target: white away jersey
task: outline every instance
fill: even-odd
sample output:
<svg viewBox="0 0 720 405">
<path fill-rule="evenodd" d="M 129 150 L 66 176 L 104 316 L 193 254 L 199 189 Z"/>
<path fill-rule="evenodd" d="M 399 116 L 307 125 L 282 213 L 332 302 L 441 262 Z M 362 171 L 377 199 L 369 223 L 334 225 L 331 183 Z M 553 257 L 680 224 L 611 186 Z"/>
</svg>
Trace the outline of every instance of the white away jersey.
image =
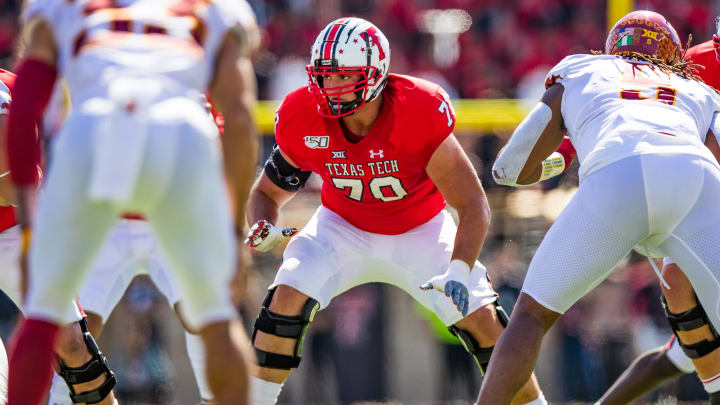
<svg viewBox="0 0 720 405">
<path fill-rule="evenodd" d="M 580 163 L 580 179 L 599 168 L 633 155 L 651 153 L 689 153 L 702 155 L 714 161 L 713 155 L 702 145 L 715 113 L 720 111 L 720 98 L 714 90 L 699 82 L 663 72 L 653 65 L 645 62 L 629 61 L 613 55 L 572 55 L 565 58 L 548 73 L 546 84 L 561 83 L 564 88 L 562 104 L 562 116 Z"/>
<path fill-rule="evenodd" d="M 247 39 L 257 34 L 254 13 L 244 0 L 30 0 L 23 16 L 27 22 L 39 17 L 50 25 L 59 49 L 58 65 L 60 73 L 67 81 L 74 107 L 91 98 L 105 98 L 109 97 L 111 82 L 123 79 L 127 82 L 145 83 L 144 79 L 153 78 L 157 92 L 162 93 L 164 98 L 177 97 L 197 97 L 198 103 L 204 103 L 203 96 L 213 75 L 216 54 L 229 30 L 239 30 L 241 37 Z"/>
</svg>

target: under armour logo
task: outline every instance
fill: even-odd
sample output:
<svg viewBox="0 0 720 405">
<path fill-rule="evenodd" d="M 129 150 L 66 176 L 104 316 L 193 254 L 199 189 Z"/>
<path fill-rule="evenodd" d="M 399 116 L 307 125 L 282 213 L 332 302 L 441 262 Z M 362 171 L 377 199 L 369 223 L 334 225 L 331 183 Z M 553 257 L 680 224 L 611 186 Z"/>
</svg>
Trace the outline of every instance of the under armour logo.
<svg viewBox="0 0 720 405">
<path fill-rule="evenodd" d="M 383 150 L 378 150 L 380 151 L 376 152 L 373 150 L 369 150 L 369 154 L 371 159 L 378 158 L 384 158 L 384 155 Z"/>
<path fill-rule="evenodd" d="M 344 150 L 340 150 L 342 151 L 331 151 L 332 155 L 331 158 L 334 159 L 346 159 L 346 154 L 345 156 L 346 151 Z"/>
</svg>

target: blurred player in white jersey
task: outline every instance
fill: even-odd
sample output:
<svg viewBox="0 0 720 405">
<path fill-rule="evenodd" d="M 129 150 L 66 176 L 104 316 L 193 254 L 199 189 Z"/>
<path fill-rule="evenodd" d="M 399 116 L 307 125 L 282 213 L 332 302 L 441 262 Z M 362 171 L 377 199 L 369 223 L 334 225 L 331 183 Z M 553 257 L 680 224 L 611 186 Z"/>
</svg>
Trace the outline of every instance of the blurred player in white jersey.
<svg viewBox="0 0 720 405">
<path fill-rule="evenodd" d="M 60 382 L 49 397 L 48 405 L 71 405 L 71 399 L 78 403 L 92 402 L 104 405 L 114 404 L 115 400 L 111 390 L 115 384 L 115 378 L 92 336 L 83 332 L 86 328 L 85 320 L 77 306 L 73 303 L 69 317 L 74 321 L 64 327 L 61 334 L 61 343 L 56 346 L 55 351 L 58 358 L 58 370 L 67 381 L 63 381 L 58 373 L 53 376 Z M 22 236 L 16 220 L 15 209 L 11 205 L 15 200 L 5 154 L 0 154 L 0 174 L 5 173 L 0 178 L 0 289 L 22 310 L 22 279 L 19 259 L 21 255 L 22 245 Z M 6 140 L 6 115 L 12 100 L 11 95 L 16 76 L 11 72 L 0 69 L 0 143 L 4 144 Z M 5 404 L 7 389 L 7 373 L 0 376 L 0 404 Z M 5 367 L 0 367 L 0 372 L 8 370 L 4 347 L 0 357 Z"/>
<path fill-rule="evenodd" d="M 179 308 L 180 295 L 176 280 L 158 244 L 152 229 L 141 215 L 127 214 L 117 221 L 108 235 L 102 248 L 95 259 L 86 281 L 78 293 L 78 299 L 86 316 L 87 328 L 95 339 L 99 338 L 105 323 L 122 297 L 135 276 L 146 273 L 176 313 L 186 330 L 185 338 L 187 351 L 201 397 L 204 402 L 212 402 L 213 396 L 209 389 L 205 375 L 205 352 L 198 331 L 186 331 L 190 328 L 183 322 Z M 43 118 L 43 135 L 50 138 L 57 133 L 69 111 L 69 101 L 64 85 L 57 85 Z M 69 400 L 66 383 L 55 373 L 51 389 L 50 405 L 66 405 Z M 57 348 L 71 353 L 81 349 L 74 336 L 64 333 L 58 341 Z"/>
<path fill-rule="evenodd" d="M 34 227 L 29 257 L 29 289 L 26 307 L 28 318 L 19 332 L 10 358 L 9 405 L 38 405 L 49 382 L 53 343 L 68 299 L 76 294 L 110 227 L 123 212 L 139 212 L 147 217 L 177 277 L 190 326 L 199 329 L 207 350 L 208 379 L 218 404 L 243 404 L 247 402 L 247 343 L 231 301 L 230 290 L 234 264 L 243 273 L 247 254 L 242 248 L 235 263 L 235 235 L 242 226 L 246 197 L 256 162 L 257 145 L 251 112 L 255 98 L 254 83 L 248 55 L 255 20 L 246 2 L 225 0 L 81 0 L 73 1 L 37 0 L 29 3 L 25 13 L 28 44 L 16 83 L 17 96 L 11 107 L 8 128 L 11 176 L 18 187 L 19 219 L 27 236 Z M 30 124 L 42 114 L 58 72 L 67 80 L 74 108 L 52 146 L 52 158 L 33 222 L 30 213 L 35 198 L 37 137 Z M 208 90 L 225 120 L 221 157 L 218 131 L 205 111 L 204 93 Z M 223 167 L 228 178 L 230 196 L 226 195 Z"/>
<path fill-rule="evenodd" d="M 499 341 L 478 400 L 481 405 L 507 405 L 534 367 L 544 334 L 563 312 L 608 276 L 617 263 L 634 247 L 640 252 L 653 257 L 672 256 L 691 281 L 711 325 L 720 326 L 720 259 L 716 252 L 720 239 L 720 213 L 716 208 L 720 193 L 720 167 L 710 150 L 719 148 L 714 134 L 720 134 L 720 99 L 713 89 L 694 79 L 691 69 L 681 59 L 681 45 L 676 32 L 663 16 L 649 11 L 629 13 L 615 24 L 606 41 L 605 55 L 570 55 L 549 72 L 546 84 L 548 88 L 542 99 L 519 126 L 495 162 L 493 173 L 498 183 L 518 186 L 532 183 L 541 178 L 543 167 L 540 163 L 559 145 L 566 130 L 577 152 L 580 163 L 580 185 L 577 193 L 550 229 L 533 258 L 519 299 L 508 328 Z"/>
<path fill-rule="evenodd" d="M 67 405 L 92 401 L 101 404 L 114 404 L 114 397 L 110 394 L 115 382 L 101 353 L 93 353 L 97 346 L 94 340 L 98 338 L 106 321 L 134 277 L 139 274 L 147 274 L 177 312 L 180 298 L 177 285 L 148 223 L 136 215 L 127 215 L 115 224 L 93 264 L 87 280 L 78 294 L 78 300 L 82 303 L 85 316 L 80 327 L 76 323 L 67 326 L 61 334 L 56 346 L 56 352 L 62 360 L 58 368 L 62 374 L 54 374 L 48 405 Z M 0 287 L 22 311 L 19 259 L 21 250 L 21 233 L 17 224 L 13 206 L 0 206 Z M 204 375 L 205 356 L 200 338 L 186 331 L 187 350 L 203 401 L 212 402 L 212 396 Z M 44 134 L 51 134 L 61 127 L 67 112 L 68 101 L 63 90 L 65 86 L 57 84 L 43 120 Z M 8 113 L 11 89 L 14 83 L 15 75 L 0 69 L 0 82 L 7 87 L 0 87 L 0 101 L 8 106 L 0 108 L 0 117 Z M 6 202 L 15 201 L 12 195 L 5 154 L 0 156 L 0 172 L 5 172 L 6 176 L 0 178 L 0 197 Z M 0 140 L 5 141 L 4 118 L 0 118 Z M 0 386 L 0 404 L 4 404 L 7 387 Z M 89 331 L 92 335 L 83 335 L 83 330 Z"/>
</svg>

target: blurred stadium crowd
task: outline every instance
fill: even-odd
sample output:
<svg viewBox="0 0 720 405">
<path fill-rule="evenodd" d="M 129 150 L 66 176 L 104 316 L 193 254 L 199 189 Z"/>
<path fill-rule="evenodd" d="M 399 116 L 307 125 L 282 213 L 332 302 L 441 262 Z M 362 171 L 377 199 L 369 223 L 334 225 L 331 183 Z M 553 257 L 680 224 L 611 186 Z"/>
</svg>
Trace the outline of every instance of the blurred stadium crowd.
<svg viewBox="0 0 720 405">
<path fill-rule="evenodd" d="M 326 23 L 342 15 L 357 15 L 373 22 L 387 34 L 392 48 L 392 71 L 423 77 L 441 84 L 453 98 L 535 98 L 548 69 L 568 54 L 603 48 L 607 29 L 605 1 L 589 0 L 250 0 L 263 30 L 263 47 L 254 60 L 261 99 L 278 100 L 307 81 L 304 66 L 313 40 Z M 292 375 L 280 403 L 347 403 L 390 399 L 410 403 L 443 403 L 472 400 L 481 379 L 469 355 L 431 319 L 400 292 L 384 286 L 368 285 L 347 292 L 318 316 L 305 343 L 305 359 L 299 373 Z M 548 398 L 553 402 L 592 401 L 598 398 L 637 354 L 669 339 L 670 331 L 659 304 L 660 290 L 648 262 L 633 254 L 596 290 L 572 308 L 557 324 L 539 362 L 538 376 Z M 182 358 L 182 333 L 166 304 L 148 281 L 140 277 L 127 293 L 100 341 L 118 375 L 118 396 L 123 404 L 192 404 L 195 399 L 187 361 Z M 482 178 L 493 209 L 492 228 L 481 257 L 506 308 L 511 308 L 520 288 L 530 258 L 549 225 L 573 193 L 577 182 L 576 170 L 537 187 L 516 190 L 495 185 L 488 170 L 509 133 L 505 130 L 491 133 L 461 132 L 457 134 Z M 636 8 L 652 9 L 667 15 L 683 39 L 692 33 L 695 45 L 710 38 L 718 3 L 711 0 L 660 0 L 636 2 Z M 247 322 L 254 320 L 259 303 L 281 259 L 281 250 L 271 255 L 258 255 L 243 310 Z M 12 68 L 21 1 L 0 0 L 0 67 Z M 300 227 L 319 203 L 317 182 L 311 183 L 285 211 L 281 223 Z M 705 395 L 697 379 L 687 376 L 651 395 L 656 399 L 668 394 L 683 400 L 701 400 Z M 0 333 L 5 340 L 15 320 L 8 303 L 0 302 Z M 272 136 L 263 137 L 266 155 L 272 145 Z"/>
</svg>

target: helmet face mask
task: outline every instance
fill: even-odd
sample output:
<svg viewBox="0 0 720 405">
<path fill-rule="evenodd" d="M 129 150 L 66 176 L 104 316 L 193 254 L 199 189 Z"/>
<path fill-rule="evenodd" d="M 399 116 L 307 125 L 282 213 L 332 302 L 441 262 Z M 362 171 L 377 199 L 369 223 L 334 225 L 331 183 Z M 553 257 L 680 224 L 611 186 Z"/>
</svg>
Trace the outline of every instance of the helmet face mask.
<svg viewBox="0 0 720 405">
<path fill-rule="evenodd" d="M 309 65 L 306 69 L 309 76 L 310 83 L 309 88 L 310 92 L 320 101 L 318 104 L 321 115 L 331 117 L 340 117 L 348 115 L 365 105 L 367 97 L 368 88 L 376 84 L 378 77 L 378 69 L 372 66 L 366 69 L 359 69 L 352 67 L 348 68 L 342 67 L 316 67 L 310 68 Z M 360 76 L 360 80 L 334 87 L 325 87 L 324 80 L 326 76 Z M 352 94 L 356 97 L 350 101 L 346 101 L 342 100 L 342 96 Z"/>
<path fill-rule="evenodd" d="M 309 80 L 308 91 L 315 96 L 318 106 L 318 111 L 322 116 L 336 118 L 350 115 L 378 96 L 387 83 L 390 58 L 390 50 L 388 40 L 374 25 L 363 19 L 353 17 L 337 19 L 323 29 L 312 47 L 310 64 L 306 66 Z M 324 78 L 331 75 L 346 76 L 360 76 L 359 80 L 336 87 L 325 87 Z M 342 100 L 347 94 L 355 94 L 354 100 Z"/>
<path fill-rule="evenodd" d="M 660 14 L 650 11 L 641 10 L 631 12 L 620 19 L 610 31 L 606 40 L 605 53 L 611 55 L 618 55 L 624 57 L 644 59 L 649 61 L 656 60 L 669 65 L 673 65 L 682 61 L 682 46 L 677 33 L 670 23 Z"/>
</svg>

